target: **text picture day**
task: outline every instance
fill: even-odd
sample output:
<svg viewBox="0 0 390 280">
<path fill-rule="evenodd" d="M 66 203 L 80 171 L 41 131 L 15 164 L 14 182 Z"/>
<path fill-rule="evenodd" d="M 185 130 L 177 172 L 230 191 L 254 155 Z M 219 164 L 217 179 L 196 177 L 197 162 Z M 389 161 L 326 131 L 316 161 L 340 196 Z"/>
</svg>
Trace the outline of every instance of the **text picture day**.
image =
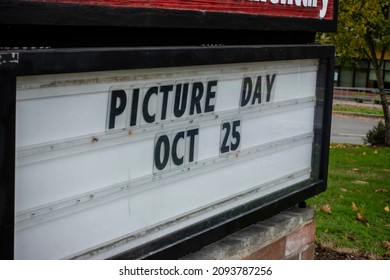
<svg viewBox="0 0 390 280">
<path fill-rule="evenodd" d="M 108 130 L 116 128 L 115 123 L 116 118 L 121 118 L 127 122 L 130 129 L 137 126 L 142 127 L 152 123 L 159 123 L 182 118 L 195 117 L 214 112 L 218 85 L 218 79 L 205 82 L 197 81 L 183 83 L 177 82 L 173 84 L 157 85 L 142 89 L 144 93 L 140 101 L 140 88 L 134 88 L 130 89 L 129 97 L 125 90 L 111 90 L 109 97 Z M 194 154 L 198 149 L 195 145 L 196 140 L 199 135 L 199 127 L 176 132 L 169 135 L 163 134 L 157 136 L 154 151 L 154 166 L 159 170 L 165 169 L 169 162 L 177 166 L 196 161 Z M 258 105 L 272 101 L 271 100 L 276 74 L 262 76 L 242 78 L 240 98 L 238 108 Z M 220 154 L 237 150 L 240 143 L 240 120 L 226 121 L 221 122 L 221 139 Z M 178 153 L 178 146 L 182 146 L 182 151 Z M 140 119 L 138 121 L 138 111 L 140 111 Z M 128 106 L 127 102 L 131 97 L 131 101 Z M 228 140 L 232 138 L 234 143 Z"/>
<path fill-rule="evenodd" d="M 291 60 L 123 70 L 27 76 L 18 77 L 16 90 L 17 94 L 15 212 L 15 259 L 72 259 L 106 258 L 138 246 L 266 195 L 311 178 L 319 59 L 297 59 Z M 102 245 L 111 240 L 113 246 Z"/>
</svg>

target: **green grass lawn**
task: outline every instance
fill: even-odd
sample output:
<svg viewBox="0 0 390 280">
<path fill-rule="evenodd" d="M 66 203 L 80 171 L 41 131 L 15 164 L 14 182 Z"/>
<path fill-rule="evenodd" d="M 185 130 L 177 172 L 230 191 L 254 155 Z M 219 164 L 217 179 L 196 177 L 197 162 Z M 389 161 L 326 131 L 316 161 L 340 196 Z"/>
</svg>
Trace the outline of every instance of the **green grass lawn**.
<svg viewBox="0 0 390 280">
<path fill-rule="evenodd" d="M 348 248 L 375 255 L 378 258 L 390 258 L 390 252 L 390 168 L 390 148 L 379 148 L 363 146 L 357 146 L 338 144 L 333 144 L 330 148 L 330 157 L 328 183 L 328 190 L 308 200 L 308 205 L 315 208 L 317 224 L 316 242 L 335 249 Z"/>
<path fill-rule="evenodd" d="M 374 115 L 383 116 L 383 110 L 379 108 L 375 108 L 356 106 L 349 105 L 333 104 L 333 111 L 344 112 L 356 113 L 363 114 L 367 114 Z"/>
</svg>

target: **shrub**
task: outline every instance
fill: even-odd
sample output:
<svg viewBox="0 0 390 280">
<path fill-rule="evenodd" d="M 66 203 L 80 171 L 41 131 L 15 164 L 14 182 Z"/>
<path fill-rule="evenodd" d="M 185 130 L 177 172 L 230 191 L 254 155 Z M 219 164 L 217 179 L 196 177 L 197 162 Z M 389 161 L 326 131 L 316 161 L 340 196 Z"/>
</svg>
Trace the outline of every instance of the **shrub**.
<svg viewBox="0 0 390 280">
<path fill-rule="evenodd" d="M 366 137 L 363 139 L 365 144 L 378 145 L 383 145 L 385 142 L 385 126 L 382 120 L 379 123 L 366 133 Z"/>
</svg>

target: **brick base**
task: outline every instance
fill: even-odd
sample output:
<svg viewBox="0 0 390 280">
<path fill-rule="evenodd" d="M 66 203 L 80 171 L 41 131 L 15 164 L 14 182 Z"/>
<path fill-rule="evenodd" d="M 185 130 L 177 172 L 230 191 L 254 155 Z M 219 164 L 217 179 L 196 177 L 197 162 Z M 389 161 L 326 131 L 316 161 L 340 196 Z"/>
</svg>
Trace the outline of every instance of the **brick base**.
<svg viewBox="0 0 390 280">
<path fill-rule="evenodd" d="M 314 260 L 315 246 L 314 242 L 316 225 L 314 218 L 314 210 L 310 208 L 300 208 L 294 207 L 264 221 L 258 223 L 229 236 L 183 258 L 187 260 L 237 260 L 237 259 L 250 260 Z"/>
</svg>

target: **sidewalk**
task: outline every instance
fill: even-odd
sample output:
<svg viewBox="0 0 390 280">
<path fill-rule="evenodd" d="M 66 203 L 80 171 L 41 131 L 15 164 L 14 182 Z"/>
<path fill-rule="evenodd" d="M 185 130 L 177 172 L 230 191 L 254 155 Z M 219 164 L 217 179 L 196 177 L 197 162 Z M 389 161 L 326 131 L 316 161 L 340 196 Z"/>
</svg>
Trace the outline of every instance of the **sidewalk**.
<svg viewBox="0 0 390 280">
<path fill-rule="evenodd" d="M 360 144 L 364 144 L 363 139 L 368 131 L 374 127 L 383 117 L 382 115 L 377 115 L 365 114 L 350 112 L 343 112 L 333 111 L 332 114 L 331 142 L 332 143 L 341 143 Z M 333 104 L 337 104 L 370 108 L 376 108 L 380 109 L 382 105 L 362 103 L 358 103 L 353 101 L 334 100 Z"/>
</svg>

